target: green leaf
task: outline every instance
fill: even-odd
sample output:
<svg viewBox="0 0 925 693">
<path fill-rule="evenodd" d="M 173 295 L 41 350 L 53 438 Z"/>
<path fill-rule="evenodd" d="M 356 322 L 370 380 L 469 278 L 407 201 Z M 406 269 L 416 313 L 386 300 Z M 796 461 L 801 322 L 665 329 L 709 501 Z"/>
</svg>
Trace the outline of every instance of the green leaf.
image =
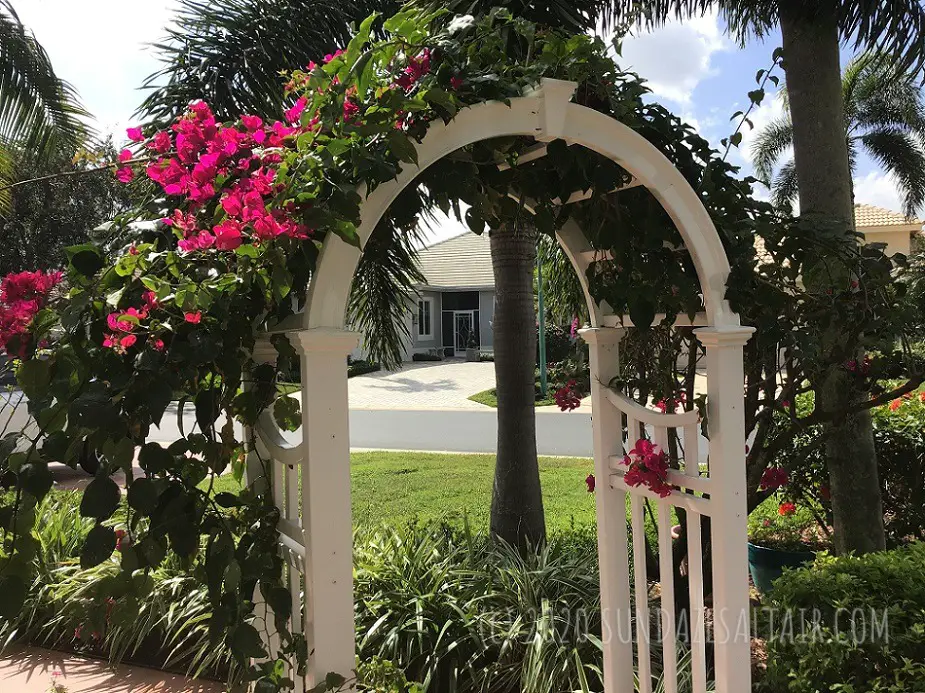
<svg viewBox="0 0 925 693">
<path fill-rule="evenodd" d="M 230 492 L 221 492 L 215 495 L 215 501 L 220 507 L 227 508 L 241 507 L 245 504 L 239 499 L 237 495 Z"/>
<path fill-rule="evenodd" d="M 6 575 L 0 576 L 0 617 L 11 620 L 18 616 L 25 602 L 27 591 L 25 580 L 18 575 L 10 573 Z"/>
<path fill-rule="evenodd" d="M 416 148 L 408 136 L 397 130 L 393 130 L 387 136 L 390 151 L 401 161 L 409 163 L 417 164 L 418 160 Z"/>
<path fill-rule="evenodd" d="M 295 431 L 302 425 L 302 421 L 300 403 L 298 399 L 287 395 L 283 395 L 276 400 L 273 409 L 273 414 L 277 424 L 282 429 L 288 431 Z"/>
<path fill-rule="evenodd" d="M 69 267 L 76 271 L 77 273 L 86 277 L 92 277 L 103 267 L 104 262 L 100 248 L 92 244 L 82 244 L 80 245 L 72 246 L 65 249 L 69 260 Z"/>
<path fill-rule="evenodd" d="M 729 141 L 733 146 L 738 147 L 741 143 L 744 134 L 740 131 L 732 134 Z"/>
<path fill-rule="evenodd" d="M 325 677 L 325 684 L 329 690 L 334 691 L 338 690 L 345 684 L 346 680 L 344 676 L 335 672 L 328 672 Z"/>
<path fill-rule="evenodd" d="M 144 445 L 139 452 L 139 464 L 143 470 L 151 474 L 155 474 L 163 471 L 169 468 L 173 462 L 173 458 L 170 452 L 157 443 L 151 442 Z"/>
<path fill-rule="evenodd" d="M 451 94 L 443 89 L 437 88 L 430 88 L 422 94 L 422 98 L 429 103 L 437 106 L 447 112 L 450 117 L 454 116 L 458 109 Z"/>
<path fill-rule="evenodd" d="M 39 501 L 45 497 L 53 485 L 53 478 L 46 462 L 42 460 L 33 460 L 23 465 L 20 470 L 18 477 L 21 488 Z"/>
<path fill-rule="evenodd" d="M 83 517 L 91 517 L 101 521 L 109 519 L 118 507 L 121 496 L 118 484 L 110 477 L 96 477 L 85 489 L 81 500 L 80 513 Z"/>
<path fill-rule="evenodd" d="M 201 431 L 205 432 L 211 430 L 219 415 L 218 403 L 220 395 L 218 389 L 209 389 L 207 390 L 202 390 L 196 394 L 194 401 L 195 405 L 196 421 Z"/>
<path fill-rule="evenodd" d="M 80 562 L 81 568 L 88 569 L 100 564 L 111 556 L 116 546 L 116 538 L 114 530 L 98 523 L 88 534 L 81 551 Z"/>
<path fill-rule="evenodd" d="M 228 640 L 232 652 L 241 659 L 245 659 L 262 657 L 266 657 L 267 655 L 258 631 L 250 624 L 246 623 L 242 623 L 234 627 L 229 635 Z"/>
<path fill-rule="evenodd" d="M 47 393 L 51 378 L 51 372 L 49 362 L 45 360 L 33 358 L 22 362 L 17 372 L 17 381 L 23 392 L 30 401 L 35 402 L 42 400 Z"/>
<path fill-rule="evenodd" d="M 159 495 L 159 491 L 156 483 L 153 479 L 145 478 L 141 478 L 133 481 L 128 490 L 127 495 L 127 501 L 129 506 L 135 510 L 141 515 L 145 516 L 149 516 L 153 513 L 157 506 Z"/>
</svg>

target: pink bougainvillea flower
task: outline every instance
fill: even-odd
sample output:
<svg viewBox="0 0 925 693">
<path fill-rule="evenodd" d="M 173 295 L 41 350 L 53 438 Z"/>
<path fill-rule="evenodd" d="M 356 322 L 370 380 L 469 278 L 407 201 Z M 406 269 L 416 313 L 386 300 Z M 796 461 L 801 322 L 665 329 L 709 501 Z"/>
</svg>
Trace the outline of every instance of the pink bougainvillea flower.
<svg viewBox="0 0 925 693">
<path fill-rule="evenodd" d="M 463 79 L 457 76 L 453 76 L 450 80 L 450 85 L 453 90 L 458 90 L 462 87 L 463 83 Z"/>
<path fill-rule="evenodd" d="M 217 250 L 224 251 L 233 250 L 239 247 L 243 242 L 240 224 L 232 220 L 227 220 L 213 228 L 215 239 L 215 246 Z"/>
<path fill-rule="evenodd" d="M 137 340 L 137 336 L 133 334 L 130 334 L 125 336 L 120 339 L 120 344 L 122 347 L 127 349 L 135 344 Z"/>
<path fill-rule="evenodd" d="M 126 184 L 130 182 L 134 179 L 134 172 L 132 168 L 128 167 L 123 167 L 116 170 L 116 178 L 122 183 Z"/>
<path fill-rule="evenodd" d="M 150 341 L 152 348 L 160 352 L 164 350 L 165 344 L 163 340 L 159 338 L 152 338 Z"/>
<path fill-rule="evenodd" d="M 250 132 L 254 132 L 263 127 L 263 121 L 259 116 L 253 115 L 241 115 L 241 122 L 246 129 Z"/>
<path fill-rule="evenodd" d="M 791 406 L 791 402 L 788 400 L 784 400 L 781 402 L 781 406 L 786 409 L 789 409 Z"/>
<path fill-rule="evenodd" d="M 293 124 L 299 121 L 307 105 L 308 99 L 304 96 L 300 96 L 293 106 L 285 111 L 285 115 L 287 122 Z"/>
<path fill-rule="evenodd" d="M 169 133 L 165 131 L 159 131 L 146 146 L 153 151 L 162 154 L 170 150 L 172 145 Z"/>
<path fill-rule="evenodd" d="M 123 163 L 132 159 L 133 155 L 129 149 L 122 149 L 118 156 L 118 160 Z"/>
<path fill-rule="evenodd" d="M 789 516 L 795 514 L 796 510 L 796 506 L 795 503 L 787 501 L 780 504 L 778 511 L 780 516 Z"/>
<path fill-rule="evenodd" d="M 154 291 L 148 290 L 142 294 L 142 299 L 144 303 L 144 309 L 146 312 L 154 310 L 160 307 L 160 304 Z"/>
<path fill-rule="evenodd" d="M 628 468 L 623 477 L 626 484 L 630 486 L 644 486 L 663 498 L 672 494 L 673 488 L 667 481 L 669 468 L 666 454 L 650 441 L 643 439 L 638 439 L 633 449 L 624 456 L 623 462 Z"/>
<path fill-rule="evenodd" d="M 902 399 L 894 399 L 889 405 L 889 409 L 894 412 L 901 407 L 903 403 Z"/>
<path fill-rule="evenodd" d="M 569 380 L 565 387 L 558 389 L 554 394 L 554 399 L 557 405 L 563 411 L 572 411 L 580 406 L 581 402 L 581 398 L 576 390 L 577 384 L 575 380 Z"/>
<path fill-rule="evenodd" d="M 759 488 L 763 490 L 773 491 L 785 486 L 789 483 L 789 476 L 786 470 L 779 467 L 768 467 L 764 472 L 762 476 Z"/>
<path fill-rule="evenodd" d="M 353 99 L 345 99 L 343 106 L 343 118 L 345 122 L 351 122 L 360 111 L 359 105 Z"/>
<path fill-rule="evenodd" d="M 202 316 L 201 311 L 197 311 L 195 312 L 187 312 L 184 314 L 184 318 L 187 323 L 196 324 L 200 324 Z"/>
<path fill-rule="evenodd" d="M 126 129 L 127 137 L 133 142 L 140 142 L 145 139 L 141 127 L 131 127 Z"/>
<path fill-rule="evenodd" d="M 596 486 L 596 480 L 594 474 L 590 474 L 586 477 L 585 482 L 589 493 L 594 493 Z"/>
</svg>

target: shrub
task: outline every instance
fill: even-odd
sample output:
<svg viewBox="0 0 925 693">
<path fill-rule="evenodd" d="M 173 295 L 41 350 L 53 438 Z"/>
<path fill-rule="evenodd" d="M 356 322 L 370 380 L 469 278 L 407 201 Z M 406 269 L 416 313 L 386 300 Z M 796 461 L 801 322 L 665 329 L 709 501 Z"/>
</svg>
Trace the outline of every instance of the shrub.
<svg viewBox="0 0 925 693">
<path fill-rule="evenodd" d="M 381 368 L 378 363 L 377 363 L 359 359 L 351 361 L 348 367 L 348 378 L 379 371 Z"/>
<path fill-rule="evenodd" d="M 421 362 L 442 361 L 443 357 L 437 353 L 414 353 L 412 356 L 412 361 L 417 362 Z"/>
<path fill-rule="evenodd" d="M 573 347 L 569 329 L 553 325 L 547 323 L 545 331 L 546 347 L 546 359 L 549 364 L 557 363 L 566 359 L 571 355 Z M 539 349 L 538 326 L 537 329 L 537 365 L 539 362 Z"/>
<path fill-rule="evenodd" d="M 888 547 L 897 547 L 914 540 L 925 541 L 925 403 L 922 392 L 914 392 L 889 404 L 872 410 L 873 430 L 878 460 L 879 481 L 881 485 L 885 527 Z M 793 444 L 778 455 L 777 463 L 788 469 L 792 482 L 811 496 L 828 512 L 829 506 L 824 490 L 828 479 L 824 454 L 824 440 L 821 427 L 815 426 L 795 437 Z M 812 410 L 812 397 L 801 397 L 796 401 L 802 416 Z"/>
<path fill-rule="evenodd" d="M 784 573 L 769 597 L 776 625 L 767 642 L 768 667 L 759 690 L 771 693 L 902 693 L 925 690 L 925 583 L 925 544 L 916 543 L 900 549 L 858 557 L 820 556 L 813 566 Z"/>
</svg>

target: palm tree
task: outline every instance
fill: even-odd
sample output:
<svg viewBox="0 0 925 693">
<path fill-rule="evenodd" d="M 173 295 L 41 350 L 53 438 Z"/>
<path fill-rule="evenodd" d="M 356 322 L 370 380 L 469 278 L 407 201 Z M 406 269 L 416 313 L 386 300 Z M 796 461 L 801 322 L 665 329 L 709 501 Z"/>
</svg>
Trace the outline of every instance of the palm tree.
<svg viewBox="0 0 925 693">
<path fill-rule="evenodd" d="M 866 53 L 850 62 L 841 78 L 849 159 L 854 170 L 858 150 L 863 149 L 887 171 L 894 175 L 902 192 L 904 212 L 912 218 L 925 202 L 925 150 L 922 145 L 922 138 L 925 134 L 925 106 L 920 85 L 911 74 L 897 74 L 892 60 L 881 54 Z M 775 176 L 774 172 L 784 155 L 793 145 L 793 129 L 789 113 L 773 121 L 758 135 L 751 152 L 758 176 L 772 184 L 774 205 L 789 211 L 798 194 L 796 171 L 792 157 L 785 161 Z M 786 91 L 782 91 L 782 98 L 787 106 Z"/>
<path fill-rule="evenodd" d="M 840 63 L 840 42 L 844 40 L 863 50 L 890 55 L 898 72 L 918 73 L 925 64 L 925 7 L 917 0 L 820 0 L 805 2 L 798 0 L 650 0 L 642 4 L 644 21 L 653 26 L 672 18 L 698 16 L 711 9 L 720 10 L 730 32 L 744 42 L 751 36 L 764 37 L 777 25 L 782 33 L 785 76 L 792 124 L 795 174 L 799 182 L 800 216 L 809 223 L 841 229 L 845 243 L 854 241 L 852 178 L 845 132 L 845 112 Z M 826 456 L 829 469 L 837 551 L 864 553 L 886 547 L 870 413 L 866 411 L 841 418 L 826 426 Z M 831 365 L 815 378 L 818 411 L 837 411 L 845 403 L 866 398 L 841 368 Z M 610 1 L 603 16 L 606 22 L 624 21 L 639 12 L 639 0 Z M 825 334 L 827 344 L 833 348 L 844 342 L 834 328 Z M 836 268 L 829 263 L 828 278 L 836 271 L 848 278 L 848 268 Z M 823 273 L 808 272 L 808 282 L 813 285 Z"/>
<path fill-rule="evenodd" d="M 31 32 L 23 25 L 9 0 L 0 0 L 0 188 L 10 179 L 14 150 L 27 151 L 37 160 L 65 151 L 72 155 L 89 136 L 89 129 L 82 119 L 89 115 L 80 104 L 75 90 L 71 85 L 57 77 L 47 54 Z M 0 212 L 9 208 L 10 196 L 7 190 L 0 192 Z"/>
</svg>

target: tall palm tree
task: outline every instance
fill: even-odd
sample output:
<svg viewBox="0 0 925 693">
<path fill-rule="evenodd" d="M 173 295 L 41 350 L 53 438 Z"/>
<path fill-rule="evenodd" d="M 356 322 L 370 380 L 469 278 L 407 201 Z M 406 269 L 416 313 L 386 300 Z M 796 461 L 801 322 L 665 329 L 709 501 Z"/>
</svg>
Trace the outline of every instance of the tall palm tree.
<svg viewBox="0 0 925 693">
<path fill-rule="evenodd" d="M 751 36 L 763 37 L 779 25 L 783 40 L 784 65 L 792 125 L 795 172 L 798 180 L 801 219 L 841 229 L 846 243 L 854 239 L 852 177 L 845 135 L 845 112 L 840 63 L 840 44 L 842 40 L 862 49 L 891 56 L 900 72 L 918 73 L 925 63 L 925 6 L 918 0 L 813 0 L 647 0 L 609 0 L 604 17 L 606 22 L 623 21 L 644 6 L 644 21 L 654 26 L 674 17 L 698 16 L 711 9 L 719 10 L 732 34 L 744 42 Z M 841 417 L 826 427 L 826 456 L 829 469 L 837 551 L 863 553 L 885 548 L 885 539 L 870 412 Z M 838 411 L 846 403 L 866 398 L 843 370 L 832 365 L 818 375 L 816 404 L 820 411 Z M 836 328 L 825 332 L 826 344 L 834 349 L 844 341 Z M 808 272 L 806 281 L 824 291 L 819 278 L 824 272 Z M 847 279 L 848 269 L 829 265 L 829 278 L 836 268 Z"/>
<path fill-rule="evenodd" d="M 88 138 L 89 130 L 83 119 L 90 116 L 80 104 L 75 89 L 56 75 L 48 55 L 32 34 L 23 24 L 9 0 L 0 0 L 0 188 L 10 179 L 14 150 L 28 151 L 36 160 L 65 150 L 71 154 Z M 9 191 L 1 191 L 0 196 L 0 212 L 9 209 Z"/>
<path fill-rule="evenodd" d="M 925 202 L 925 150 L 922 143 L 925 135 L 925 105 L 920 84 L 912 74 L 897 73 L 893 61 L 883 54 L 865 53 L 850 62 L 842 77 L 842 89 L 845 111 L 844 116 L 849 158 L 853 171 L 859 149 L 863 149 L 887 171 L 895 176 L 902 194 L 904 212 L 912 218 Z M 758 176 L 772 184 L 774 205 L 789 211 L 798 194 L 798 184 L 794 160 L 790 156 L 774 174 L 785 153 L 793 146 L 793 130 L 790 114 L 786 113 L 770 123 L 760 132 L 753 145 L 751 153 Z M 782 98 L 787 106 L 786 91 L 782 91 Z"/>
</svg>

